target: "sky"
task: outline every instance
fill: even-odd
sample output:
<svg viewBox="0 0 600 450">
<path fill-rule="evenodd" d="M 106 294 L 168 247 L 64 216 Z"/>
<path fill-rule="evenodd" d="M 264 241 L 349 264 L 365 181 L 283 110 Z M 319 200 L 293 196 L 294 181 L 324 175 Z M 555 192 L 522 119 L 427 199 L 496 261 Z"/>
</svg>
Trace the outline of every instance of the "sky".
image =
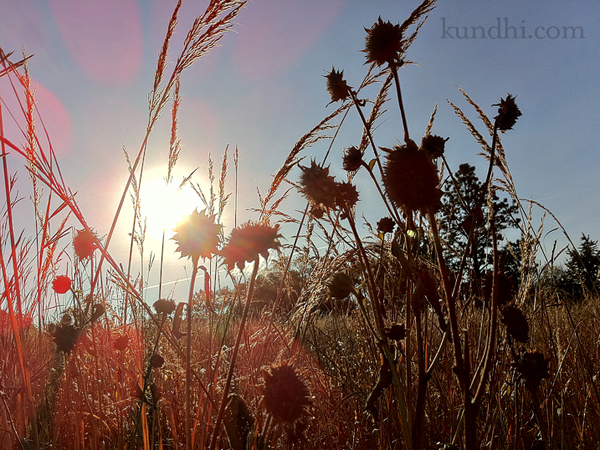
<svg viewBox="0 0 600 450">
<path fill-rule="evenodd" d="M 486 169 L 479 147 L 448 104 L 448 100 L 460 106 L 482 131 L 483 127 L 459 91 L 461 87 L 493 118 L 499 98 L 514 94 L 523 114 L 513 129 L 501 137 L 519 197 L 536 200 L 552 211 L 576 243 L 582 233 L 600 240 L 600 160 L 595 132 L 598 125 L 600 98 L 600 3 L 596 0 L 439 0 L 406 56 L 413 63 L 400 71 L 409 129 L 418 142 L 436 105 L 438 109 L 432 133 L 450 138 L 446 145 L 446 158 L 455 171 L 462 162 L 476 166 L 481 179 Z M 177 181 L 197 169 L 193 179 L 206 189 L 208 160 L 210 154 L 218 177 L 223 151 L 229 146 L 228 192 L 234 192 L 233 152 L 239 150 L 238 223 L 258 217 L 251 209 L 259 206 L 257 189 L 264 193 L 296 141 L 334 110 L 325 87 L 325 74 L 333 67 L 343 71 L 348 84 L 357 87 L 365 75 L 365 31 L 379 18 L 400 24 L 420 2 L 390 0 L 250 0 L 236 19 L 234 29 L 223 37 L 218 48 L 201 58 L 182 75 L 179 131 L 183 149 L 174 173 Z M 174 0 L 0 0 L 0 46 L 6 52 L 34 54 L 29 63 L 38 105 L 67 185 L 73 190 L 87 221 L 101 237 L 107 234 L 128 174 L 123 149 L 134 156 L 142 144 L 147 118 L 147 100 Z M 158 184 L 165 177 L 171 114 L 166 111 L 150 139 L 144 177 L 147 185 Z M 331 173 L 343 180 L 342 149 L 359 143 L 361 129 L 356 114 L 350 114 L 331 151 Z M 376 145 L 389 148 L 403 139 L 400 119 L 394 96 L 375 134 Z M 170 55 L 172 63 L 194 18 L 204 10 L 208 1 L 184 0 Z M 359 212 L 375 223 L 383 214 L 365 173 L 355 178 L 360 195 Z M 110 250 L 117 261 L 126 263 L 131 219 L 124 212 Z M 557 240 L 560 248 L 566 241 L 552 218 L 545 218 L 543 245 L 549 251 Z M 189 262 L 175 258 L 169 263 L 169 281 L 184 280 Z M 281 208 L 292 214 L 304 208 L 302 200 L 294 192 Z M 321 161 L 328 144 L 322 140 L 303 154 Z M 155 227 L 148 237 L 148 250 L 157 249 L 161 227 Z M 163 206 L 146 209 L 151 222 L 167 216 Z M 196 196 L 188 191 L 183 209 L 203 208 Z M 27 177 L 17 157 L 10 157 L 11 167 L 23 180 Z M 230 233 L 234 216 L 230 207 L 224 218 L 225 232 Z M 360 94 L 374 98 L 378 88 L 372 86 Z M 543 213 L 535 208 L 534 223 L 538 225 Z M 0 95 L 6 92 L 6 82 L 0 79 Z M 294 230 L 287 230 L 286 243 L 291 243 Z M 159 197 L 148 187 L 146 197 Z M 300 176 L 297 170 L 290 176 L 294 182 Z M 7 134 L 17 130 L 7 123 Z"/>
</svg>

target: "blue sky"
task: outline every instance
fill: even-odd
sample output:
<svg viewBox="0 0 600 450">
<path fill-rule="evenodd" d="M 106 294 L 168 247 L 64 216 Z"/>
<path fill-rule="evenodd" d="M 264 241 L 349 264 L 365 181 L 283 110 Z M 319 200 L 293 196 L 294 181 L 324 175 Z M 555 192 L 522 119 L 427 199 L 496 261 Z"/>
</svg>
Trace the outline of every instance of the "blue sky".
<svg viewBox="0 0 600 450">
<path fill-rule="evenodd" d="M 445 155 L 455 170 L 464 161 L 476 166 L 482 179 L 485 175 L 485 163 L 477 154 L 480 149 L 448 105 L 447 99 L 459 105 L 479 125 L 475 115 L 456 88 L 463 88 L 490 116 L 496 115 L 492 105 L 508 93 L 514 94 L 523 114 L 513 130 L 501 136 L 519 196 L 540 201 L 556 215 L 576 242 L 581 232 L 600 240 L 600 160 L 595 132 L 599 117 L 600 41 L 599 33 L 600 3 L 596 1 L 440 0 L 406 56 L 418 65 L 406 66 L 400 73 L 411 136 L 420 139 L 434 106 L 439 105 L 433 133 L 449 138 Z M 323 76 L 333 66 L 343 71 L 349 85 L 357 86 L 365 75 L 364 28 L 372 26 L 379 16 L 394 23 L 402 22 L 420 2 L 387 0 L 252 0 L 239 15 L 233 31 L 224 37 L 219 48 L 202 58 L 183 75 L 180 131 L 183 147 L 175 178 L 180 179 L 198 167 L 195 180 L 204 185 L 209 152 L 218 168 L 224 148 L 239 148 L 239 221 L 257 217 L 246 209 L 258 206 L 257 188 L 264 192 L 295 142 L 336 107 L 329 104 Z M 141 144 L 147 116 L 147 96 L 152 86 L 157 57 L 173 6 L 174 0 L 134 1 L 0 0 L 0 46 L 6 51 L 34 53 L 28 68 L 38 88 L 38 98 L 65 180 L 74 191 L 90 225 L 102 236 L 107 232 L 128 172 L 121 147 L 134 154 Z M 170 115 L 166 112 L 150 142 L 147 169 L 155 177 L 165 176 Z M 357 119 L 351 114 L 332 151 L 331 171 L 342 178 L 341 157 L 343 148 L 357 144 L 361 134 Z M 400 117 L 392 97 L 387 114 L 376 133 L 376 145 L 389 148 L 402 139 Z M 192 20 L 208 2 L 185 0 L 170 60 L 174 60 Z M 375 222 L 384 211 L 371 199 L 372 191 L 365 175 L 355 178 L 361 195 L 361 212 Z M 123 219 L 113 250 L 118 260 L 125 261 L 128 219 Z M 323 141 L 305 153 L 320 160 L 327 147 Z M 283 207 L 289 213 L 303 207 L 295 193 Z M 549 249 L 555 241 L 566 242 L 559 232 L 552 232 L 543 238 Z M 498 24 L 503 37 L 507 27 L 515 27 L 516 38 L 495 38 Z M 461 39 L 465 28 L 477 27 L 477 38 Z M 557 226 L 548 217 L 544 230 L 550 231 Z M 182 270 L 184 260 L 175 260 L 173 266 Z M 232 225 L 230 215 L 225 220 L 228 234 Z M 375 96 L 376 88 L 371 88 L 363 96 Z M 229 190 L 233 189 L 231 165 Z"/>
</svg>

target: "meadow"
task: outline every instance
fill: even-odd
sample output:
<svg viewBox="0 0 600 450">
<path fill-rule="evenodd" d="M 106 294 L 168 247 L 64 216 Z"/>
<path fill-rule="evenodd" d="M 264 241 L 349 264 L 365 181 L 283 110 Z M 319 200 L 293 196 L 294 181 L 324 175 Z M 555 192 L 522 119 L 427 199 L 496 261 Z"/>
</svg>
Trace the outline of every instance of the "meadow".
<svg viewBox="0 0 600 450">
<path fill-rule="evenodd" d="M 224 152 L 218 173 L 210 162 L 208 192 L 188 178 L 198 195 L 198 207 L 175 227 L 176 256 L 188 261 L 191 274 L 187 299 L 162 298 L 150 304 L 144 295 L 144 278 L 135 271 L 144 255 L 145 223 L 140 189 L 148 140 L 159 120 L 170 120 L 171 136 L 165 183 L 175 183 L 171 175 L 183 146 L 178 134 L 181 74 L 216 45 L 232 27 L 244 0 L 213 0 L 188 31 L 181 49 L 170 46 L 178 21 L 179 2 L 169 23 L 148 99 L 148 124 L 138 150 L 125 158 L 130 172 L 108 234 L 99 236 L 85 217 L 63 177 L 36 106 L 26 55 L 0 52 L 0 73 L 13 89 L 0 92 L 20 107 L 10 112 L 0 103 L 0 137 L 4 203 L 0 212 L 0 264 L 2 284 L 0 307 L 0 449 L 293 449 L 598 449 L 600 406 L 596 383 L 600 364 L 600 310 L 594 277 L 577 299 L 567 299 L 555 280 L 556 257 L 539 251 L 545 222 L 534 223 L 533 210 L 540 210 L 560 228 L 560 221 L 540 204 L 519 197 L 509 168 L 510 150 L 501 146 L 503 133 L 521 133 L 517 97 L 490 85 L 489 107 L 481 107 L 462 90 L 457 95 L 469 105 L 469 112 L 450 102 L 459 126 L 466 126 L 488 167 L 481 181 L 447 164 L 444 152 L 448 136 L 435 135 L 435 104 L 426 130 L 409 129 L 410 113 L 402 102 L 402 74 L 407 52 L 436 2 L 426 0 L 401 24 L 381 19 L 364 29 L 365 77 L 360 81 L 344 79 L 343 70 L 332 67 L 323 80 L 334 110 L 296 142 L 253 210 L 257 218 L 227 230 L 221 222 L 225 211 L 237 212 L 237 191 L 227 192 L 227 181 L 237 178 L 238 150 Z M 360 117 L 362 138 L 356 145 L 342 150 L 336 140 L 349 114 Z M 377 125 L 393 111 L 399 116 L 397 145 L 377 141 Z M 129 239 L 129 260 L 116 261 L 109 250 L 113 239 Z M 124 207 L 134 210 L 129 236 L 115 235 Z M 381 205 L 377 217 L 359 216 L 355 208 L 361 200 Z M 2 130 L 8 120 L 16 122 L 22 134 L 19 141 L 9 139 Z M 303 198 L 304 213 L 285 208 L 292 190 Z M 318 142 L 329 148 L 322 160 L 306 158 L 307 151 Z M 29 177 L 30 192 L 16 191 L 17 177 Z M 340 181 L 330 174 L 331 165 L 343 167 L 348 177 Z M 514 243 L 502 235 L 508 226 L 520 235 Z M 364 99 L 364 89 L 375 85 L 378 95 Z M 19 226 L 25 208 L 33 225 Z M 366 183 L 377 198 L 362 198 Z M 569 237 L 571 255 L 579 254 Z"/>
</svg>

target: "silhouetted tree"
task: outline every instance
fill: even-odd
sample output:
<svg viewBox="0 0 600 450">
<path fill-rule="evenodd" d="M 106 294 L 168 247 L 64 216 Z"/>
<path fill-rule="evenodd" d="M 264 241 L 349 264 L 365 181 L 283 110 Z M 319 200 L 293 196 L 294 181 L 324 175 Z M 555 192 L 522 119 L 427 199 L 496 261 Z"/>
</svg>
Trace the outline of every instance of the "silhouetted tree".
<svg viewBox="0 0 600 450">
<path fill-rule="evenodd" d="M 493 243 L 489 232 L 490 224 L 495 228 L 497 243 L 503 239 L 502 232 L 508 228 L 516 226 L 520 220 L 513 216 L 519 211 L 515 200 L 510 201 L 506 198 L 501 199 L 494 193 L 491 200 L 493 208 L 491 221 L 488 221 L 488 212 L 489 205 L 487 199 L 481 202 L 482 184 L 475 172 L 475 167 L 468 164 L 461 164 L 454 175 L 456 186 L 449 177 L 443 185 L 444 194 L 441 200 L 442 206 L 439 212 L 440 218 L 440 232 L 442 237 L 446 242 L 448 251 L 446 255 L 449 266 L 456 270 L 459 266 L 461 257 L 468 240 L 470 230 L 474 226 L 474 242 L 468 257 L 468 267 L 471 272 L 464 274 L 477 280 L 482 278 L 487 264 L 491 263 L 491 259 L 486 262 L 486 255 L 490 254 Z M 514 271 L 513 262 L 506 259 L 509 270 Z"/>
<path fill-rule="evenodd" d="M 586 294 L 596 294 L 600 293 L 599 279 L 598 281 L 600 262 L 600 251 L 598 248 L 598 241 L 594 241 L 588 236 L 582 234 L 579 246 L 577 250 L 568 250 L 568 254 L 569 258 L 565 266 L 566 270 L 562 274 L 561 278 L 558 285 L 570 296 L 571 300 L 579 300 Z"/>
</svg>

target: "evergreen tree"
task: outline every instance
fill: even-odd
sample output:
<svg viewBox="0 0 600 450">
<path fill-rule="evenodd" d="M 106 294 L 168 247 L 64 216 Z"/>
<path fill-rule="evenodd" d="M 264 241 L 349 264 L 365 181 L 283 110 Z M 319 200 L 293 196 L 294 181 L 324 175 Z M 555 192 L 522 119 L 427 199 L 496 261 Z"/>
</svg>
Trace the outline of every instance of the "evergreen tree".
<svg viewBox="0 0 600 450">
<path fill-rule="evenodd" d="M 491 255 L 491 250 L 493 246 L 488 219 L 489 205 L 487 199 L 481 202 L 482 184 L 475 172 L 475 167 L 468 164 L 461 164 L 454 175 L 456 186 L 449 177 L 443 185 L 444 194 L 441 200 L 442 206 L 439 212 L 441 225 L 440 230 L 441 236 L 446 242 L 448 250 L 446 256 L 449 266 L 456 270 L 459 266 L 462 252 L 466 245 L 471 228 L 475 226 L 473 243 L 468 258 L 468 267 L 472 273 L 464 273 L 471 278 L 481 279 L 487 267 L 491 263 L 491 259 L 487 260 L 487 255 Z M 502 240 L 502 232 L 508 228 L 516 226 L 520 220 L 513 216 L 519 211 L 515 200 L 510 201 L 506 198 L 500 199 L 494 192 L 491 202 L 493 208 L 491 222 L 495 229 L 497 244 Z"/>
<path fill-rule="evenodd" d="M 600 294 L 599 280 L 598 280 L 600 264 L 600 251 L 598 248 L 598 241 L 594 241 L 588 236 L 582 234 L 578 250 L 568 250 L 568 254 L 569 258 L 566 264 L 566 269 L 560 282 L 561 287 L 571 296 L 572 300 L 581 299 L 584 294 Z"/>
</svg>

